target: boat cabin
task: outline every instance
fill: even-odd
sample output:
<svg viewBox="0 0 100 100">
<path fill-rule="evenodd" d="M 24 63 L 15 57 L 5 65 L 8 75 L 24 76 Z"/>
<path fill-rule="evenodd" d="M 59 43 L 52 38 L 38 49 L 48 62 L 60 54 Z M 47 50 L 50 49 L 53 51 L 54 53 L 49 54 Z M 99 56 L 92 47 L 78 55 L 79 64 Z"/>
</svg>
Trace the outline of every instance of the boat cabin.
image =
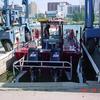
<svg viewBox="0 0 100 100">
<path fill-rule="evenodd" d="M 62 51 L 63 47 L 63 19 L 51 19 L 49 20 L 39 20 L 39 21 L 41 24 L 41 39 L 42 49 L 52 49 L 56 48 L 57 49 L 61 49 Z"/>
<path fill-rule="evenodd" d="M 77 77 L 77 71 L 76 73 L 78 63 L 81 56 L 81 52 L 78 46 L 77 47 L 73 44 L 68 44 L 67 40 L 68 41 L 69 41 L 67 37 L 65 39 L 63 36 L 63 20 L 61 19 L 54 19 L 56 20 L 50 19 L 52 20 L 39 20 L 39 21 L 41 24 L 41 48 L 39 48 L 36 46 L 30 46 L 31 42 L 29 43 L 28 44 L 28 45 L 21 48 L 19 49 L 21 50 L 16 50 L 15 55 L 18 60 L 19 58 L 19 61 L 15 62 L 14 65 L 14 69 L 18 69 L 18 67 L 21 71 L 25 70 L 29 72 L 30 69 L 31 71 L 31 77 L 34 73 L 35 78 L 34 79 L 32 78 L 31 81 L 40 81 L 36 78 L 39 74 L 40 76 L 41 78 L 42 76 L 45 81 L 44 77 L 48 77 L 47 79 L 47 81 L 49 77 L 49 80 L 57 81 L 61 78 L 60 77 L 66 77 L 65 80 L 70 81 L 77 81 L 76 75 Z M 71 39 L 71 35 L 73 38 L 73 34 L 72 33 L 69 35 Z M 78 42 L 75 43 L 78 45 Z M 63 78 L 60 80 L 61 82 Z M 20 68 L 22 67 L 23 69 Z M 40 73 L 42 74 L 41 76 Z M 14 72 L 15 74 L 15 71 Z"/>
</svg>

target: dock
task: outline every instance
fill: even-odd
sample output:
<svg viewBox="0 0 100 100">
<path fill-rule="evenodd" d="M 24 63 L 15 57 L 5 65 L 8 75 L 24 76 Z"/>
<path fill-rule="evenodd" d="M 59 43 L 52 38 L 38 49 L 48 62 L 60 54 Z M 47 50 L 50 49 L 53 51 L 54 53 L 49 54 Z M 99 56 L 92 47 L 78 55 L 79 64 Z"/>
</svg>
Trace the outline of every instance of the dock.
<svg viewBox="0 0 100 100">
<path fill-rule="evenodd" d="M 0 83 L 0 92 L 1 90 L 4 91 L 26 91 L 24 90 L 29 91 L 48 91 L 55 92 L 53 91 L 62 92 L 81 92 L 94 93 L 92 92 L 100 93 L 100 84 L 96 82 L 91 82 L 93 81 L 89 82 L 89 81 L 86 83 L 81 83 L 67 82 L 32 82 L 22 83 L 24 82 L 20 83 L 22 82 L 18 83 Z M 95 91 L 93 90 L 94 88 L 95 90 Z"/>
<path fill-rule="evenodd" d="M 43 92 L 39 91 L 33 91 L 35 92 L 31 91 L 10 91 L 4 92 L 6 91 L 0 91 L 0 98 L 3 100 L 13 100 L 11 99 L 18 100 L 23 100 L 21 99 L 28 100 L 62 100 L 60 99 L 64 100 L 68 99 L 73 100 L 99 100 L 99 98 L 100 94 L 96 93 L 79 93 L 65 92 L 49 92 L 41 91 Z"/>
</svg>

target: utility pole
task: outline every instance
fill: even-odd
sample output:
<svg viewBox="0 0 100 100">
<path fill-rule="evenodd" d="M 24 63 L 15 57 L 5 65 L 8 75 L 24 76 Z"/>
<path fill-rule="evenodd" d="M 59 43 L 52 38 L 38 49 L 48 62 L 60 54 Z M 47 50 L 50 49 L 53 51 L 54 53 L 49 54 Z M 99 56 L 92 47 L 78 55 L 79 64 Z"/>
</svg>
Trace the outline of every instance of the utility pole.
<svg viewBox="0 0 100 100">
<path fill-rule="evenodd" d="M 100 26 L 100 1 L 99 3 L 99 28 Z"/>
<path fill-rule="evenodd" d="M 4 0 L 4 9 L 6 13 L 6 14 L 5 18 L 6 16 L 6 22 L 5 20 L 6 24 L 6 26 L 9 30 L 10 26 L 10 20 L 9 11 L 9 7 L 8 3 L 9 5 L 9 0 Z"/>
<path fill-rule="evenodd" d="M 28 4 L 28 0 L 26 0 L 26 20 L 30 19 L 29 18 L 29 9 L 27 8 L 29 8 Z"/>
<path fill-rule="evenodd" d="M 92 28 L 93 26 L 93 19 L 94 15 L 92 14 L 94 14 L 93 1 L 94 0 L 85 0 L 85 27 Z"/>
<path fill-rule="evenodd" d="M 27 24 L 29 21 L 29 6 L 28 5 L 29 1 L 27 0 L 22 0 L 22 4 L 25 5 L 25 18 Z"/>
</svg>

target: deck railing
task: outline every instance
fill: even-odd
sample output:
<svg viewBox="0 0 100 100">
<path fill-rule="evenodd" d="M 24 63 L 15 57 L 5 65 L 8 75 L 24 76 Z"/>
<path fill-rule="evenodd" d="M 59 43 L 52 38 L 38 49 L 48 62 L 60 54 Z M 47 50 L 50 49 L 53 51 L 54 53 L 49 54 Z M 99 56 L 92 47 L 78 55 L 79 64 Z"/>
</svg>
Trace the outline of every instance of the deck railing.
<svg viewBox="0 0 100 100">
<path fill-rule="evenodd" d="M 21 59 L 15 62 L 14 61 L 13 68 L 13 74 L 16 78 L 16 71 L 14 70 L 18 70 L 19 72 L 23 72 L 23 69 L 26 68 L 31 68 L 32 70 L 32 67 L 34 71 L 34 68 L 40 69 L 43 68 L 50 68 L 55 70 L 56 69 L 65 69 L 66 71 L 66 74 L 69 80 L 73 79 L 72 78 L 72 60 L 71 62 L 65 61 L 34 61 L 24 60 L 25 57 L 22 57 Z M 71 70 L 66 70 L 68 69 L 69 69 Z M 68 75 L 69 74 L 71 75 Z"/>
<path fill-rule="evenodd" d="M 88 58 L 95 72 L 97 76 L 96 77 L 98 78 L 98 82 L 100 82 L 100 71 L 97 66 L 96 64 L 87 50 L 84 44 L 82 42 L 82 47 Z"/>
</svg>

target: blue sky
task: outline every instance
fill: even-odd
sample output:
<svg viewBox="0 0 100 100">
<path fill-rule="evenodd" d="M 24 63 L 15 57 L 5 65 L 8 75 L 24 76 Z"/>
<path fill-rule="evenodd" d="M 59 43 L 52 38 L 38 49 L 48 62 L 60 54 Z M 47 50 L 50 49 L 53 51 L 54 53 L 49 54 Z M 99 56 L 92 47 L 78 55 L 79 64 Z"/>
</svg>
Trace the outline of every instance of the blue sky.
<svg viewBox="0 0 100 100">
<path fill-rule="evenodd" d="M 47 2 L 52 2 L 53 1 L 54 2 L 59 1 L 57 2 L 61 1 L 59 2 L 64 1 L 74 5 L 84 4 L 84 1 L 86 0 L 29 0 L 29 3 L 33 1 L 35 1 L 38 5 L 39 10 L 44 12 L 44 11 L 48 9 L 46 9 L 47 7 Z M 17 4 L 21 4 L 22 2 L 22 0 L 9 0 L 9 3 L 13 2 L 12 1 Z M 2 0 L 0 0 L 0 1 L 1 1 Z M 42 9 L 41 10 L 41 8 L 42 8 Z"/>
</svg>

